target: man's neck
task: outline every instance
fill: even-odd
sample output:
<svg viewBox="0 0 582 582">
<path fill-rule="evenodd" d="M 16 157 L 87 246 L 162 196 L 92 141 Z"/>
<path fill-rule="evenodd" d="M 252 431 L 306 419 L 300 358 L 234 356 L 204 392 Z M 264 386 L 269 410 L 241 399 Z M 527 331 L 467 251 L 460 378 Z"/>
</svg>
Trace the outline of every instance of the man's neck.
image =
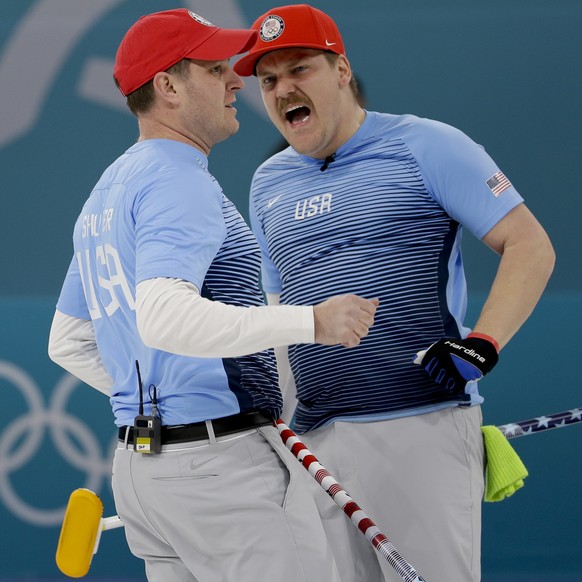
<svg viewBox="0 0 582 582">
<path fill-rule="evenodd" d="M 209 156 L 211 148 L 195 136 L 187 134 L 176 129 L 173 124 L 156 119 L 147 117 L 138 117 L 139 135 L 138 141 L 143 141 L 151 139 L 166 139 L 181 142 L 196 148 L 206 156 Z"/>
</svg>

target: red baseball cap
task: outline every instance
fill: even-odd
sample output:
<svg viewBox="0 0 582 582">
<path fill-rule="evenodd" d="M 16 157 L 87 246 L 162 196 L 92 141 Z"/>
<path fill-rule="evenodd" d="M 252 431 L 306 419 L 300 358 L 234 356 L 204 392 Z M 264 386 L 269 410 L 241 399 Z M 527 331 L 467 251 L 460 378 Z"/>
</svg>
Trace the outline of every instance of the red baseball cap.
<svg viewBox="0 0 582 582">
<path fill-rule="evenodd" d="M 186 8 L 164 11 L 142 16 L 126 33 L 117 51 L 114 69 L 114 75 L 124 96 L 128 95 L 149 81 L 159 72 L 164 71 L 185 58 L 214 61 L 228 59 L 249 49 L 257 38 L 257 32 L 253 30 L 227 29 L 220 28 Z"/>
<path fill-rule="evenodd" d="M 337 26 L 331 17 L 320 10 L 306 4 L 297 4 L 274 8 L 261 16 L 254 22 L 251 28 L 259 32 L 256 42 L 247 55 L 239 59 L 233 66 L 236 73 L 241 76 L 250 76 L 255 74 L 255 68 L 259 59 L 267 53 L 278 49 L 298 47 L 310 48 L 333 52 L 339 54 L 345 54 L 344 44 Z"/>
</svg>

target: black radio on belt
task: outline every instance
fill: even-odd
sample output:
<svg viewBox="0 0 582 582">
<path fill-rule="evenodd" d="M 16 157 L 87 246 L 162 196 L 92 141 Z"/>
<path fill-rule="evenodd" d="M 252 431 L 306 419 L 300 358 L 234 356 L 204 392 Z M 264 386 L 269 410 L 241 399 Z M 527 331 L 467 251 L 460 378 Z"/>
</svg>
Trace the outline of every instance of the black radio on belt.
<svg viewBox="0 0 582 582">
<path fill-rule="evenodd" d="M 134 452 L 143 453 L 161 453 L 161 421 L 159 416 L 153 416 L 139 415 L 135 417 L 134 426 Z"/>
<path fill-rule="evenodd" d="M 158 411 L 157 404 L 156 386 L 153 386 L 152 407 L 152 415 L 144 415 L 143 402 L 143 387 L 138 363 L 136 360 L 136 366 L 138 377 L 140 396 L 139 414 L 135 417 L 134 424 L 134 452 L 151 454 L 152 453 L 161 453 L 161 418 Z"/>
</svg>

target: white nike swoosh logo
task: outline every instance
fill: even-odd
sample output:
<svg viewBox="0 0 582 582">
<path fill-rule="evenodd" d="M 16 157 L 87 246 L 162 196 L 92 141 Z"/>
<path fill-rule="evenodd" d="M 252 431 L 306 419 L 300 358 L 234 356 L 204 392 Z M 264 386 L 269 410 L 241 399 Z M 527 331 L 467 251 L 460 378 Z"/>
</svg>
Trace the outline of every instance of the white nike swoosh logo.
<svg viewBox="0 0 582 582">
<path fill-rule="evenodd" d="M 272 199 L 267 202 L 267 208 L 271 208 L 283 195 L 284 194 L 281 194 Z"/>
<path fill-rule="evenodd" d="M 325 43 L 326 41 L 326 46 L 334 46 L 336 43 L 335 42 L 331 43 L 326 40 Z"/>
</svg>

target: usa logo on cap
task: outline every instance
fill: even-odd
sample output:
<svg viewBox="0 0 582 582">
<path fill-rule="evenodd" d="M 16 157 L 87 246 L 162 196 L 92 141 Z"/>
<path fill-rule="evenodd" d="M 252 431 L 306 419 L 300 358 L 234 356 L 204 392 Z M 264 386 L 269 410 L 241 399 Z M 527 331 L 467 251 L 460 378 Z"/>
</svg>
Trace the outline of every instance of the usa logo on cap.
<svg viewBox="0 0 582 582">
<path fill-rule="evenodd" d="M 268 15 L 263 21 L 260 28 L 260 39 L 266 42 L 272 41 L 276 39 L 283 33 L 285 26 L 284 22 L 282 18 L 276 15 Z"/>
</svg>

